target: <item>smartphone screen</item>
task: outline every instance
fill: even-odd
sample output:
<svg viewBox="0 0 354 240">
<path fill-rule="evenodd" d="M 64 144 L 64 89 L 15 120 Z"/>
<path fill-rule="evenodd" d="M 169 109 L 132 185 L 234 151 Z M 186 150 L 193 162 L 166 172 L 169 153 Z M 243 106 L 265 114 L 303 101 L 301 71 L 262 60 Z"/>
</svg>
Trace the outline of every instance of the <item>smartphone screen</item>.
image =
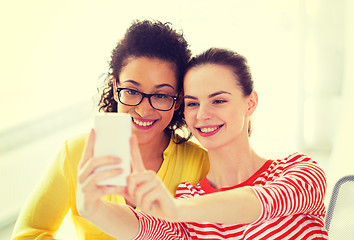
<svg viewBox="0 0 354 240">
<path fill-rule="evenodd" d="M 103 181 L 98 184 L 101 185 L 112 185 L 125 186 L 127 177 L 131 171 L 131 163 L 130 148 L 129 139 L 131 135 L 131 115 L 124 113 L 100 113 L 95 116 L 94 123 L 95 135 L 94 156 L 114 156 L 118 157 L 122 159 L 122 162 L 118 166 L 123 169 L 123 173 L 119 175 Z M 108 168 L 113 168 L 117 166 L 112 165 L 108 165 L 98 168 L 97 167 L 97 171 L 101 171 Z"/>
</svg>

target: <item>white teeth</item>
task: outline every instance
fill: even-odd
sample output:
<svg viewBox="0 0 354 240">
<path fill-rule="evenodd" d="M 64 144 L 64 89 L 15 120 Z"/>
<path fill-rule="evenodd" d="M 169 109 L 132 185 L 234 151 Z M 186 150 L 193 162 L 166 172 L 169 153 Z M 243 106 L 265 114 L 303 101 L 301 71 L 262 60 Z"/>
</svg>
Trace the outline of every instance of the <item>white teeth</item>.
<svg viewBox="0 0 354 240">
<path fill-rule="evenodd" d="M 155 121 L 148 122 L 144 122 L 137 120 L 133 118 L 134 123 L 140 126 L 151 126 L 154 122 Z"/>
<path fill-rule="evenodd" d="M 201 132 L 206 133 L 216 131 L 214 130 L 218 129 L 218 127 L 213 127 L 215 128 L 200 128 Z"/>
</svg>

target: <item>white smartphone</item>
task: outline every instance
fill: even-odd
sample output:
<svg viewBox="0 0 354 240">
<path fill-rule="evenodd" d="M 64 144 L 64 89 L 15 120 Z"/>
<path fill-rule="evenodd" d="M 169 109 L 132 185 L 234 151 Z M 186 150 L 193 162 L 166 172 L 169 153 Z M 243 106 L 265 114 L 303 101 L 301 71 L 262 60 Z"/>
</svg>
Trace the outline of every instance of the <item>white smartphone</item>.
<svg viewBox="0 0 354 240">
<path fill-rule="evenodd" d="M 131 170 L 131 163 L 130 148 L 129 139 L 131 135 L 131 115 L 124 113 L 100 113 L 95 116 L 94 123 L 95 135 L 94 156 L 98 157 L 101 156 L 114 156 L 118 157 L 122 159 L 122 162 L 118 166 L 123 169 L 123 173 L 114 177 L 105 180 L 98 183 L 98 185 L 109 185 L 126 186 L 126 177 L 130 174 Z M 97 171 L 101 171 L 107 169 L 115 168 L 115 165 L 107 165 L 96 169 Z"/>
</svg>

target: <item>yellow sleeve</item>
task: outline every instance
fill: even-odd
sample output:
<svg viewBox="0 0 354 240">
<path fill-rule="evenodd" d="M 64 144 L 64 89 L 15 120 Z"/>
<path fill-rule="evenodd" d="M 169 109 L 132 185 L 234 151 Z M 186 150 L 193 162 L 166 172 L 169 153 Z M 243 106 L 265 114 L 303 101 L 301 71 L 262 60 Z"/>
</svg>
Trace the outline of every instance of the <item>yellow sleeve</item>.
<svg viewBox="0 0 354 240">
<path fill-rule="evenodd" d="M 34 190 L 22 209 L 15 225 L 12 238 L 13 240 L 32 239 L 36 239 L 40 240 L 45 239 L 53 239 L 54 234 L 60 227 L 61 223 L 69 209 L 70 205 L 70 196 L 71 190 L 69 172 L 69 167 L 66 162 L 66 143 L 60 150 L 55 160 Z"/>
<path fill-rule="evenodd" d="M 76 187 L 77 169 L 82 153 L 87 135 L 83 135 L 67 141 L 60 150 L 55 160 L 24 206 L 17 220 L 12 237 L 13 240 L 41 239 L 53 239 L 63 220 L 69 209 L 71 209 L 71 217 L 75 227 L 78 239 L 93 240 L 114 240 L 112 238 L 101 231 L 85 219 L 79 216 L 76 209 Z M 173 195 L 179 183 L 186 181 L 195 184 L 201 180 L 207 173 L 209 169 L 209 163 L 207 153 L 203 148 L 192 142 L 187 142 L 179 144 L 175 144 L 171 139 L 170 143 L 164 154 L 164 161 L 158 173 L 159 176 Z M 124 197 L 117 195 L 104 196 L 107 201 L 124 204 Z"/>
<path fill-rule="evenodd" d="M 87 220 L 78 215 L 76 207 L 76 185 L 78 164 L 81 158 L 87 135 L 83 134 L 67 140 L 60 150 L 56 158 L 31 195 L 23 207 L 15 225 L 12 237 L 13 240 L 23 240 L 34 239 L 38 240 L 49 239 L 53 239 L 69 209 L 71 210 L 71 219 L 75 227 L 77 239 L 94 240 L 113 240 L 113 238 L 104 233 Z M 114 195 L 104 197 L 105 199 L 116 203 L 120 203 L 124 204 L 125 200 L 122 196 Z"/>
</svg>

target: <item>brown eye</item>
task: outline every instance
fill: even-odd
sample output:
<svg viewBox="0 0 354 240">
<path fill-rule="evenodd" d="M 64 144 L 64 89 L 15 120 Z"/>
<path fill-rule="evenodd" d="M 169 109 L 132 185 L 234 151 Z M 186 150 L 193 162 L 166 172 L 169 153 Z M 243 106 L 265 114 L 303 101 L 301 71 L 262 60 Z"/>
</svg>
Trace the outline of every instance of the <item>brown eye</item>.
<svg viewBox="0 0 354 240">
<path fill-rule="evenodd" d="M 170 96 L 163 94 L 155 94 L 154 97 L 158 99 L 165 99 L 170 97 Z"/>
<path fill-rule="evenodd" d="M 200 105 L 196 102 L 188 102 L 184 105 L 186 105 L 186 107 L 194 107 Z"/>
<path fill-rule="evenodd" d="M 132 95 L 137 95 L 140 93 L 138 91 L 130 89 L 127 89 L 125 90 L 127 94 Z"/>
<path fill-rule="evenodd" d="M 227 101 L 219 99 L 217 100 L 216 100 L 212 103 L 219 104 L 224 103 Z"/>
</svg>

